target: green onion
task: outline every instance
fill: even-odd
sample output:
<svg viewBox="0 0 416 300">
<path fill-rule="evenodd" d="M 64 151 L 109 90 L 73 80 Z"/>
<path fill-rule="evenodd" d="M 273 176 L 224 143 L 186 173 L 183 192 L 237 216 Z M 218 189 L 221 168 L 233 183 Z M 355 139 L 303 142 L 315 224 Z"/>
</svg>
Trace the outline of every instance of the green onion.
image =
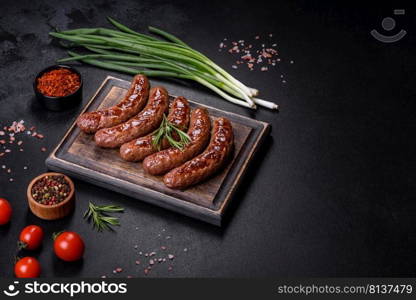
<svg viewBox="0 0 416 300">
<path fill-rule="evenodd" d="M 254 108 L 258 105 L 272 109 L 279 109 L 275 103 L 256 98 L 258 94 L 258 90 L 247 86 L 239 81 L 222 68 L 200 52 L 194 49 L 178 38 L 173 35 L 158 28 L 149 26 L 149 31 L 159 36 L 165 40 L 137 32 L 108 17 L 109 22 L 118 30 L 103 28 L 82 28 L 58 32 L 51 32 L 50 35 L 59 39 L 69 42 L 65 47 L 82 47 L 91 52 L 87 54 L 78 54 L 69 50 L 69 57 L 58 60 L 60 62 L 78 61 L 98 67 L 130 74 L 142 74 L 153 77 L 171 77 L 195 81 L 212 90 L 226 100 L 245 107 Z"/>
</svg>

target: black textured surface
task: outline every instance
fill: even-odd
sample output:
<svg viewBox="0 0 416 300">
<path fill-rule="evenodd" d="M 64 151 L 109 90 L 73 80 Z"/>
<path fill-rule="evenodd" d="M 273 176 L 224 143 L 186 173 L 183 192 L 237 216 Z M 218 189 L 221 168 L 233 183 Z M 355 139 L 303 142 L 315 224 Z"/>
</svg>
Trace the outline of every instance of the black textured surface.
<svg viewBox="0 0 416 300">
<path fill-rule="evenodd" d="M 15 182 L 9 182 L 9 175 L 0 169 L 0 197 L 8 198 L 14 207 L 13 223 L 0 229 L 0 276 L 12 276 L 12 264 L 17 236 L 22 227 L 31 223 L 42 225 L 47 234 L 64 229 L 76 230 L 85 238 L 87 249 L 84 261 L 67 265 L 53 257 L 50 238 L 46 239 L 42 250 L 33 254 L 41 260 L 44 276 L 143 276 L 144 258 L 141 265 L 134 265 L 139 251 L 148 252 L 164 245 L 175 255 L 173 271 L 169 272 L 166 263 L 155 267 L 148 276 L 183 276 L 192 277 L 221 276 L 415 276 L 415 184 L 414 163 L 415 101 L 414 12 L 411 8 L 347 2 L 337 5 L 330 0 L 314 4 L 309 1 L 280 1 L 273 6 L 256 0 L 247 5 L 242 2 L 190 3 L 145 1 L 0 1 L 0 122 L 2 126 L 21 119 L 38 127 L 47 137 L 42 141 L 25 138 L 25 153 L 14 152 L 0 159 L 0 163 L 11 167 Z M 25 189 L 31 178 L 45 170 L 44 161 L 47 155 L 38 149 L 45 144 L 49 151 L 60 139 L 81 108 L 61 113 L 45 112 L 33 98 L 32 81 L 37 72 L 66 54 L 47 36 L 51 25 L 62 29 L 92 26 L 107 26 L 105 18 L 108 14 L 139 31 L 152 24 L 174 33 L 224 66 L 244 82 L 261 89 L 263 98 L 277 101 L 281 106 L 281 113 L 260 109 L 254 112 L 226 103 L 199 86 L 188 83 L 184 86 L 171 81 L 151 81 L 165 84 L 171 93 L 181 95 L 218 107 L 272 123 L 272 132 L 236 196 L 228 222 L 220 229 L 76 180 L 77 206 L 75 214 L 63 220 L 52 222 L 40 221 L 27 210 Z M 276 70 L 265 72 L 231 69 L 232 60 L 227 54 L 218 52 L 218 44 L 225 37 L 235 40 L 244 39 L 273 31 L 283 61 Z M 119 204 L 127 208 L 121 220 L 122 226 L 114 233 L 94 233 L 81 217 L 88 201 Z M 396 16 L 397 28 L 408 29 L 408 35 L 397 44 L 382 44 L 368 34 L 373 27 L 379 29 L 383 17 L 391 16 L 394 8 L 406 8 L 406 16 Z M 128 76 L 80 65 L 84 80 L 84 104 L 88 101 L 103 79 L 109 74 L 128 79 Z M 112 275 L 114 267 L 123 267 L 123 273 Z M 279 75 L 283 73 L 288 83 L 282 84 Z"/>
</svg>

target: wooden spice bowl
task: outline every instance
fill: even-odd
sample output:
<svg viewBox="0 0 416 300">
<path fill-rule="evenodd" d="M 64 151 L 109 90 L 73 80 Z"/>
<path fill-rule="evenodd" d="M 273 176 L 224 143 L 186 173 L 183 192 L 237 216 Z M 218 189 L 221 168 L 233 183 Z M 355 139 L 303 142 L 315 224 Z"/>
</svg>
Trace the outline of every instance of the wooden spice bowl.
<svg viewBox="0 0 416 300">
<path fill-rule="evenodd" d="M 66 216 L 71 213 L 74 209 L 75 205 L 75 189 L 73 181 L 67 176 L 61 173 L 52 172 L 48 172 L 40 175 L 33 179 L 28 186 L 27 191 L 27 195 L 29 207 L 33 214 L 42 219 L 47 220 L 54 220 L 62 218 Z M 57 204 L 52 205 L 48 205 L 42 204 L 36 201 L 32 196 L 32 188 L 35 183 L 39 180 L 46 176 L 63 176 L 68 183 L 70 187 L 70 191 L 66 198 L 61 202 Z"/>
</svg>

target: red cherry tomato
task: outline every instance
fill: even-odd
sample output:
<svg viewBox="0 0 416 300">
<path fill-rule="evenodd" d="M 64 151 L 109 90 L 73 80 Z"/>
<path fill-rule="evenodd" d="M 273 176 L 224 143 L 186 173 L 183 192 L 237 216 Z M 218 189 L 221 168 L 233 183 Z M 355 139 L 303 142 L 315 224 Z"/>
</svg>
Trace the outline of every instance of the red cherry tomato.
<svg viewBox="0 0 416 300">
<path fill-rule="evenodd" d="M 19 278 L 32 278 L 39 277 L 39 276 L 41 272 L 41 268 L 40 264 L 37 259 L 36 259 L 32 257 L 25 257 L 21 259 L 16 263 L 14 268 L 15 276 Z"/>
<path fill-rule="evenodd" d="M 2 198 L 0 198 L 0 225 L 4 225 L 8 223 L 10 221 L 12 213 L 12 209 L 10 204 L 6 199 Z"/>
<path fill-rule="evenodd" d="M 69 262 L 78 260 L 82 258 L 84 252 L 85 246 L 83 241 L 81 237 L 76 232 L 63 232 L 58 235 L 55 239 L 54 244 L 54 251 L 57 256 L 61 259 L 65 261 L 69 261 Z"/>
<path fill-rule="evenodd" d="M 26 227 L 21 231 L 19 239 L 22 244 L 23 248 L 29 250 L 34 250 L 40 247 L 41 244 L 43 239 L 44 234 L 42 228 L 36 225 L 30 225 Z"/>
</svg>

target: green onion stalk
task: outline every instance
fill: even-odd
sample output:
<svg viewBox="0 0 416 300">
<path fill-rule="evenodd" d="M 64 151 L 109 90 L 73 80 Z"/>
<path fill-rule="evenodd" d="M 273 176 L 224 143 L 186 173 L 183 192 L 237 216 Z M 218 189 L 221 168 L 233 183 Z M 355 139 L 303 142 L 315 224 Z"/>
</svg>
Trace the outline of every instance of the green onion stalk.
<svg viewBox="0 0 416 300">
<path fill-rule="evenodd" d="M 109 21 L 117 30 L 102 28 L 83 28 L 58 32 L 50 32 L 51 36 L 66 41 L 62 46 L 82 48 L 90 52 L 86 54 L 82 54 L 72 51 L 68 51 L 69 57 L 58 60 L 60 62 L 78 61 L 102 68 L 134 75 L 141 74 L 152 77 L 170 77 L 195 81 L 213 91 L 229 102 L 246 107 L 255 109 L 257 105 L 272 109 L 278 109 L 278 104 L 257 98 L 258 90 L 245 85 L 204 55 L 173 35 L 155 27 L 149 27 L 150 32 L 164 38 L 164 40 L 148 35 L 139 33 L 108 17 Z"/>
</svg>

